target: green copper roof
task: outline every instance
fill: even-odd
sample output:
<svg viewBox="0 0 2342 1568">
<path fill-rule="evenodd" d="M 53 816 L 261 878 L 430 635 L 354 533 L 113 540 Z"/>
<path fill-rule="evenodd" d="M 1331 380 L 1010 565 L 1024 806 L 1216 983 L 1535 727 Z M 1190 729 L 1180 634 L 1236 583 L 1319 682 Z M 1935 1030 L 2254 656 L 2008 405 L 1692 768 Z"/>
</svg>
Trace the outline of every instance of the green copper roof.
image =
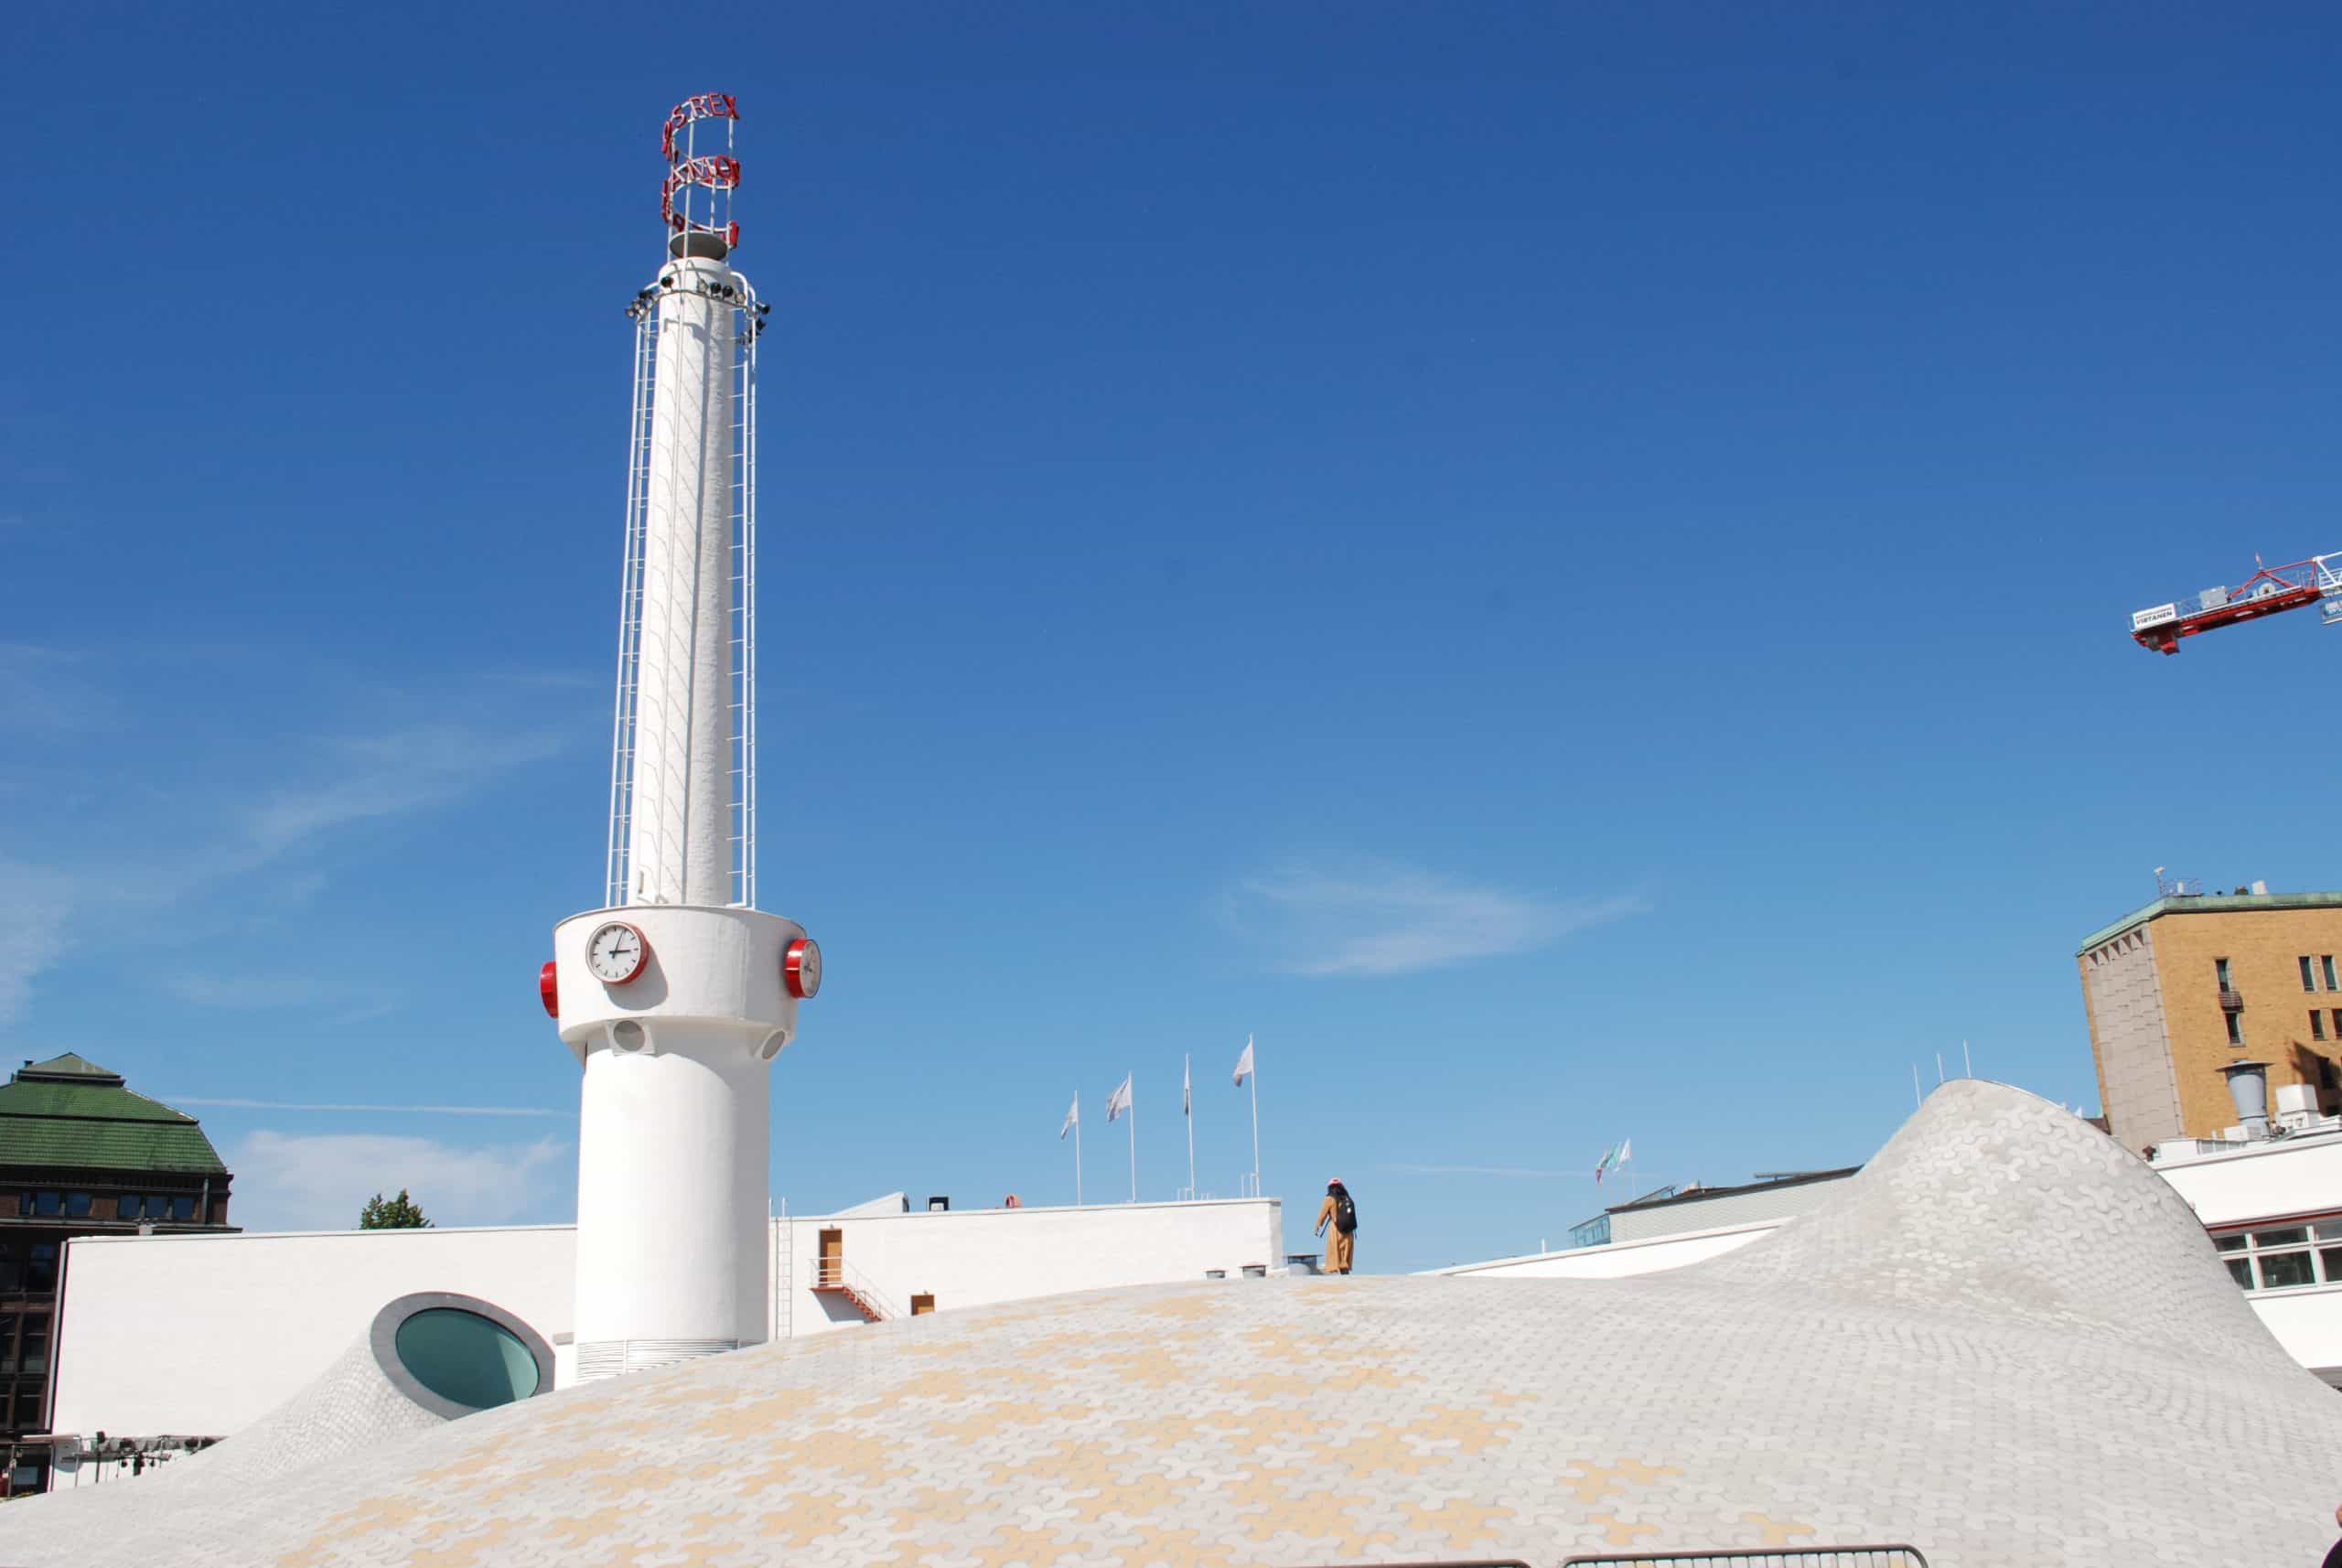
<svg viewBox="0 0 2342 1568">
<path fill-rule="evenodd" d="M 20 1079 L 56 1080 L 73 1082 L 97 1081 L 119 1086 L 126 1081 L 122 1075 L 98 1066 L 74 1053 L 70 1052 L 40 1063 L 28 1062 L 14 1077 Z"/>
<path fill-rule="evenodd" d="M 2342 908 L 2342 892 L 2314 892 L 2286 895 L 2273 894 L 2183 895 L 2160 898 L 2085 938 L 2075 951 L 2078 958 L 2123 932 L 2166 914 L 2191 914 L 2251 910 L 2260 911 L 2326 908 Z"/>
<path fill-rule="evenodd" d="M 123 1077 L 71 1053 L 20 1069 L 0 1090 L 0 1165 L 31 1165 L 226 1175 L 226 1167 L 194 1118 L 127 1090 Z"/>
</svg>

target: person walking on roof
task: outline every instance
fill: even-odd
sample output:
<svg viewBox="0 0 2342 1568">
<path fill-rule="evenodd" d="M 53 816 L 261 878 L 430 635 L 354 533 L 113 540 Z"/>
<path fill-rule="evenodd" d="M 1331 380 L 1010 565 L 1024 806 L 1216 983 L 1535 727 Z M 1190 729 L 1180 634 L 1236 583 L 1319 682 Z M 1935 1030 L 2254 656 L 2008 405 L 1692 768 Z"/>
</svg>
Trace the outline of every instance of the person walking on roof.
<svg viewBox="0 0 2342 1568">
<path fill-rule="evenodd" d="M 1339 1178 L 1332 1178 L 1316 1224 L 1315 1234 L 1327 1237 L 1326 1266 L 1328 1273 L 1347 1274 L 1352 1271 L 1357 1215 L 1355 1204 Z"/>
</svg>

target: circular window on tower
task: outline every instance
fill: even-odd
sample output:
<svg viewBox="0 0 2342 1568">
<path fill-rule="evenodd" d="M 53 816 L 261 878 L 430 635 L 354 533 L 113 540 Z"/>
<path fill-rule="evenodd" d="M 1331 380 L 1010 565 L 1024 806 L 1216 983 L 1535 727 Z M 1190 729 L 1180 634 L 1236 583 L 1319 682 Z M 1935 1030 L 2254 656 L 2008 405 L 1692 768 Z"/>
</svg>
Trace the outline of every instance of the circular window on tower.
<svg viewBox="0 0 2342 1568">
<path fill-rule="evenodd" d="M 443 1293 L 423 1293 L 397 1298 L 377 1315 L 370 1337 L 374 1357 L 395 1387 L 426 1409 L 452 1419 L 550 1391 L 553 1381 L 553 1352 L 544 1340 L 516 1316 L 478 1298 Z"/>
</svg>

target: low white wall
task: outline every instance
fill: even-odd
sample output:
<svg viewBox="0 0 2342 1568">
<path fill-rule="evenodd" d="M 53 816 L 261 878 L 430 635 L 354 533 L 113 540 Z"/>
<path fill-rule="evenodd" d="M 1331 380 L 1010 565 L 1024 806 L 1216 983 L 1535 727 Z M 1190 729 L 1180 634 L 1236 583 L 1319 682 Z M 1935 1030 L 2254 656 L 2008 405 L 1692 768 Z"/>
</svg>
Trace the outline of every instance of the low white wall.
<svg viewBox="0 0 2342 1568">
<path fill-rule="evenodd" d="M 1614 1278 L 1678 1268 L 1733 1251 L 1777 1230 L 1781 1220 L 1768 1221 L 1674 1234 L 1658 1238 L 1450 1266 L 1425 1273 L 1452 1276 L 1542 1278 Z"/>
<path fill-rule="evenodd" d="M 2294 1359 L 2335 1381 L 2342 1378 L 2342 1286 L 2256 1294 L 2248 1298 L 2264 1326 Z"/>
<path fill-rule="evenodd" d="M 569 1330 L 573 1299 L 574 1228 L 541 1227 L 232 1235 L 79 1238 L 68 1242 L 52 1391 L 51 1430 L 77 1434 L 226 1435 L 251 1423 L 303 1388 L 366 1332 L 377 1312 L 392 1298 L 424 1290 L 476 1295 L 514 1313 L 549 1340 Z"/>
<path fill-rule="evenodd" d="M 849 1276 L 867 1279 L 901 1313 L 908 1314 L 913 1294 L 932 1294 L 938 1311 L 1082 1290 L 1202 1278 L 1208 1270 L 1221 1269 L 1233 1280 L 1248 1263 L 1280 1269 L 1284 1263 L 1280 1200 L 1260 1198 L 1069 1208 L 901 1212 L 794 1218 L 783 1222 L 785 1252 L 779 1331 L 784 1336 L 802 1336 L 865 1322 L 846 1302 L 813 1291 L 822 1230 L 839 1230 Z"/>
<path fill-rule="evenodd" d="M 513 1312 L 555 1346 L 557 1381 L 569 1381 L 575 1290 L 575 1227 L 555 1227 L 74 1239 L 68 1244 L 52 1387 L 52 1431 L 88 1434 L 229 1436 L 301 1391 L 361 1335 L 385 1303 L 415 1291 L 469 1294 Z M 865 1323 L 844 1302 L 811 1291 L 821 1230 L 841 1229 L 848 1264 L 907 1314 L 913 1294 L 933 1294 L 938 1311 L 1075 1291 L 1200 1278 L 1212 1268 L 1237 1278 L 1245 1264 L 1283 1265 L 1281 1205 L 1273 1198 L 1076 1208 L 860 1213 L 776 1222 L 790 1251 L 773 1310 L 784 1332 L 802 1335 Z"/>
<path fill-rule="evenodd" d="M 1790 1180 L 1758 1186 L 1746 1191 L 1705 1195 L 1645 1208 L 1630 1208 L 1610 1210 L 1613 1242 L 1625 1242 L 1778 1221 L 1811 1210 L 1832 1198 L 1848 1176 L 1815 1180 Z"/>
<path fill-rule="evenodd" d="M 2154 1167 L 2210 1228 L 2300 1214 L 2342 1210 L 2342 1136 L 2326 1136 L 2300 1141 L 2281 1140 Z"/>
</svg>

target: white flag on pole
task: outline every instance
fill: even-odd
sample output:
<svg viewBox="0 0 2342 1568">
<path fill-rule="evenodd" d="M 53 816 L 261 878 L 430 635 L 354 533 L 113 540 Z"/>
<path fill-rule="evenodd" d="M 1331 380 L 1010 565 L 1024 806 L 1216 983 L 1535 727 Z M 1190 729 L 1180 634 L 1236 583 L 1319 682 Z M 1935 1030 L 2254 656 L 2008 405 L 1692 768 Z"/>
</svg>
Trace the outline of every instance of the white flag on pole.
<svg viewBox="0 0 2342 1568">
<path fill-rule="evenodd" d="M 1618 1145 L 1615 1163 L 1621 1165 L 1631 1159 L 1631 1139 L 1629 1138 Z"/>
<path fill-rule="evenodd" d="M 1059 1138 L 1062 1142 L 1069 1132 L 1079 1125 L 1079 1096 L 1077 1090 L 1071 1105 L 1060 1128 Z"/>
<path fill-rule="evenodd" d="M 1189 1069 L 1185 1058 L 1183 1058 L 1183 1082 L 1182 1087 L 1183 1114 L 1192 1116 L 1191 1076 Z"/>
<path fill-rule="evenodd" d="M 1241 1088 L 1248 1077 L 1255 1071 L 1253 1044 L 1252 1036 L 1248 1036 L 1248 1042 L 1235 1069 L 1233 1083 Z"/>
<path fill-rule="evenodd" d="M 1127 1074 L 1125 1079 L 1110 1095 L 1107 1104 L 1107 1112 L 1110 1122 L 1117 1119 L 1123 1112 L 1129 1110 L 1133 1105 L 1132 1076 Z"/>
</svg>

